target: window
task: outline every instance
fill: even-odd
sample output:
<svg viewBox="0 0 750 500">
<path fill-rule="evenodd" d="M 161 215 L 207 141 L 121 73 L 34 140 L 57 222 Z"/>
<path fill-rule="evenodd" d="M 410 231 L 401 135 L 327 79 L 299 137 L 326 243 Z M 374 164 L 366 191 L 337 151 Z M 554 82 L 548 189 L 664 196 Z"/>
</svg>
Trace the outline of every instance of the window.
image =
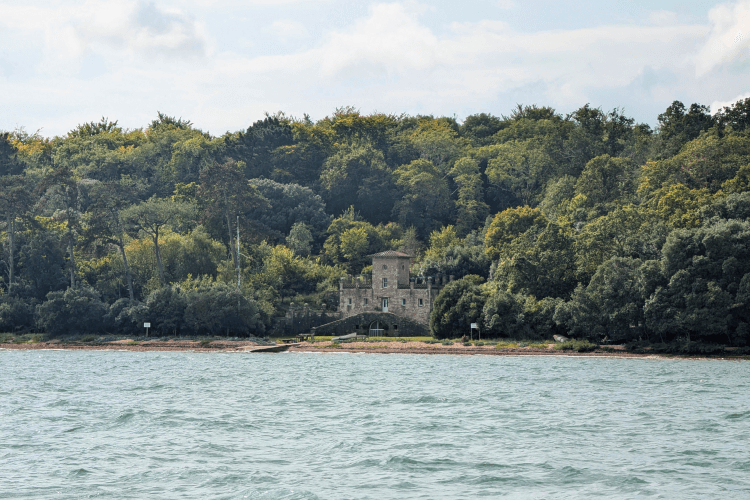
<svg viewBox="0 0 750 500">
<path fill-rule="evenodd" d="M 398 329 L 398 325 L 393 325 L 393 329 L 396 330 Z"/>
<path fill-rule="evenodd" d="M 368 305 L 368 298 L 365 298 L 364 301 L 364 305 Z"/>
<path fill-rule="evenodd" d="M 419 307 L 423 307 L 424 303 L 423 305 L 423 299 L 420 298 L 418 301 L 418 305 Z"/>
<path fill-rule="evenodd" d="M 388 284 L 388 280 L 387 278 L 383 278 L 383 283 L 382 287 L 385 288 L 387 288 Z"/>
<path fill-rule="evenodd" d="M 405 268 L 405 265 L 402 265 L 402 270 L 406 269 Z"/>
<path fill-rule="evenodd" d="M 406 299 L 403 299 L 402 297 L 401 301 L 401 305 L 405 307 L 406 305 Z"/>
<path fill-rule="evenodd" d="M 384 264 L 383 267 L 384 270 L 387 270 L 387 265 Z"/>
<path fill-rule="evenodd" d="M 351 305 L 352 304 L 352 300 L 350 297 L 348 300 L 348 305 Z"/>
</svg>

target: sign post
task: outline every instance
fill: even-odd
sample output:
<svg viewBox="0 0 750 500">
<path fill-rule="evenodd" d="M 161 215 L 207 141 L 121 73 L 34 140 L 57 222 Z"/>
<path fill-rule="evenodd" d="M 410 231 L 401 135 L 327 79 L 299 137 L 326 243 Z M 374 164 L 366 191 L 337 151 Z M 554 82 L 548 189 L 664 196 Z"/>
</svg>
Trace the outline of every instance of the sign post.
<svg viewBox="0 0 750 500">
<path fill-rule="evenodd" d="M 148 338 L 149 334 L 149 329 L 151 326 L 152 325 L 148 322 L 147 322 L 145 323 L 144 324 L 144 328 L 146 328 L 146 335 Z"/>
<path fill-rule="evenodd" d="M 471 323 L 470 327 L 471 329 L 471 338 L 473 341 L 473 331 L 476 329 L 478 333 L 478 339 L 481 340 L 481 333 L 478 327 L 478 324 L 476 323 Z"/>
</svg>

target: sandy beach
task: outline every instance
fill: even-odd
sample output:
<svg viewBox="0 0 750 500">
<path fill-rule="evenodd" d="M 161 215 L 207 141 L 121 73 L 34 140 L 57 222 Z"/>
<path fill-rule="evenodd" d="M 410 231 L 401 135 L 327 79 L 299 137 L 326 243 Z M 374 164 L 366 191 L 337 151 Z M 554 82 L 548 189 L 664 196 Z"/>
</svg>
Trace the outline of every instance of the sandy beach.
<svg viewBox="0 0 750 500">
<path fill-rule="evenodd" d="M 457 343 L 452 345 L 434 344 L 426 344 L 422 342 L 355 342 L 336 345 L 329 341 L 315 343 L 303 342 L 289 344 L 288 352 L 325 353 L 341 353 L 400 354 L 523 356 L 561 356 L 594 357 L 685 359 L 712 359 L 747 360 L 749 356 L 698 356 L 639 354 L 627 352 L 622 346 L 609 346 L 612 350 L 600 350 L 584 353 L 554 349 L 552 343 L 545 349 L 527 347 L 507 348 L 498 348 L 494 346 L 467 346 Z M 166 340 L 158 339 L 141 341 L 129 339 L 107 342 L 65 342 L 58 340 L 29 343 L 0 343 L 0 349 L 17 350 L 57 349 L 72 350 L 102 350 L 142 352 L 147 351 L 204 352 L 250 352 L 256 348 L 268 346 L 269 342 L 262 344 L 250 341 L 220 340 L 205 341 L 193 340 Z"/>
</svg>

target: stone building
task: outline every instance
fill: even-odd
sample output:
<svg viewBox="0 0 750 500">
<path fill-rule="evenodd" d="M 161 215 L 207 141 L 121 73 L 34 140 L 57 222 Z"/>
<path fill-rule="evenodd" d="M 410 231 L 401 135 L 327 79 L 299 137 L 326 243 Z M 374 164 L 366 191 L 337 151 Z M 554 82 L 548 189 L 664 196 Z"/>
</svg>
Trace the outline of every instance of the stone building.
<svg viewBox="0 0 750 500">
<path fill-rule="evenodd" d="M 372 276 L 366 276 L 342 278 L 339 287 L 339 310 L 343 319 L 314 328 L 317 335 L 334 334 L 359 333 L 376 336 L 410 336 L 429 335 L 429 320 L 434 300 L 441 288 L 448 280 L 444 276 L 435 283 L 432 278 L 421 280 L 410 277 L 409 267 L 411 257 L 406 254 L 390 250 L 372 255 Z"/>
</svg>

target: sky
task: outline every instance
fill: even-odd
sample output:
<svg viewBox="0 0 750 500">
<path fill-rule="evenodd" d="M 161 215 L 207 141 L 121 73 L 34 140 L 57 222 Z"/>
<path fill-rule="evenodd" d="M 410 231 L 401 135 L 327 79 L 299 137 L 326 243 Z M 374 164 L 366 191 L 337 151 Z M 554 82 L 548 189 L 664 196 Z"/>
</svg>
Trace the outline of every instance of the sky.
<svg viewBox="0 0 750 500">
<path fill-rule="evenodd" d="M 750 95 L 750 0 L 730 2 L 651 0 L 578 1 L 570 4 L 556 0 L 373 1 L 339 0 L 45 0 L 0 0 L 0 130 L 23 129 L 47 136 L 62 135 L 79 124 L 106 117 L 129 129 L 145 127 L 159 112 L 193 121 L 195 126 L 214 135 L 244 129 L 267 113 L 283 112 L 294 117 L 324 118 L 342 106 L 352 106 L 367 114 L 375 112 L 454 116 L 459 120 L 478 112 L 506 115 L 520 103 L 551 106 L 564 115 L 588 103 L 606 111 L 616 108 L 640 122 L 657 125 L 657 116 L 675 100 L 710 105 L 713 111 Z"/>
</svg>

